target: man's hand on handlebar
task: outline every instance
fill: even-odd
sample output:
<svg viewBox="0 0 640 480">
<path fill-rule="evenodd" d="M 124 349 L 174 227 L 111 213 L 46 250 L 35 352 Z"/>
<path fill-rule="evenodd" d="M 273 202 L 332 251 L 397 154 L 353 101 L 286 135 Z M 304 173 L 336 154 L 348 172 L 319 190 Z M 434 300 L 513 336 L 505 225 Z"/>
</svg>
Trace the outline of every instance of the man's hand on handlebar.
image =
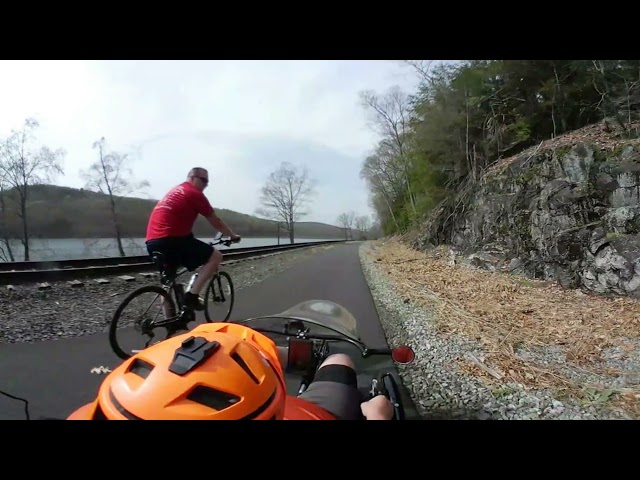
<svg viewBox="0 0 640 480">
<path fill-rule="evenodd" d="M 230 235 L 230 240 L 234 243 L 239 243 L 241 240 L 241 236 L 237 235 L 233 234 L 235 235 Z"/>
<path fill-rule="evenodd" d="M 367 420 L 392 420 L 394 416 L 394 412 L 393 405 L 387 397 L 381 394 L 380 394 L 361 404 L 361 409 L 362 413 Z"/>
</svg>

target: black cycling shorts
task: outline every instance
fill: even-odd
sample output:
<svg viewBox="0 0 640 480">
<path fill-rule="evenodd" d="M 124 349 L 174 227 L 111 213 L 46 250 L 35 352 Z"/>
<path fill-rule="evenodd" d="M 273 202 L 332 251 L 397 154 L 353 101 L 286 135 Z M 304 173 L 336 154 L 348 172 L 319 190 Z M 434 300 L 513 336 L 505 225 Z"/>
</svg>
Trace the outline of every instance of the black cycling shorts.
<svg viewBox="0 0 640 480">
<path fill-rule="evenodd" d="M 186 267 L 189 271 L 193 271 L 202 265 L 208 262 L 211 256 L 214 251 L 214 247 L 206 243 L 195 238 L 193 234 L 183 237 L 168 237 L 146 241 L 147 250 L 150 256 L 154 252 L 159 252 L 163 254 L 167 262 L 177 267 L 182 266 Z"/>
</svg>

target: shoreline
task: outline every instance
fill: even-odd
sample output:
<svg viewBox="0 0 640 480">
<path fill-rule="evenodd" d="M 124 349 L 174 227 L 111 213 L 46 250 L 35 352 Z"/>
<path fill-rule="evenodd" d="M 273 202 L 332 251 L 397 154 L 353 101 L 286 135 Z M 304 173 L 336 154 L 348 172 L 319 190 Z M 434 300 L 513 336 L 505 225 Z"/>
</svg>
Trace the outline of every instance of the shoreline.
<svg viewBox="0 0 640 480">
<path fill-rule="evenodd" d="M 81 238 L 61 238 L 33 239 L 30 243 L 30 262 L 49 262 L 109 258 L 122 258 L 119 254 L 116 239 L 111 237 Z M 282 245 L 290 245 L 288 238 L 281 237 L 279 243 L 277 237 L 252 236 L 248 237 L 242 236 L 243 241 L 228 247 L 221 245 L 215 246 L 222 251 L 233 250 L 237 248 L 251 248 Z M 123 239 L 123 247 L 127 257 L 146 256 L 147 252 L 144 243 L 144 237 Z M 15 261 L 9 261 L 2 241 L 0 241 L 0 264 L 23 263 L 24 251 L 19 239 L 16 245 L 11 246 Z M 294 244 L 310 242 L 341 241 L 345 238 L 325 237 L 300 237 L 296 238 Z M 214 240 L 213 236 L 195 236 L 201 240 L 206 242 Z"/>
</svg>

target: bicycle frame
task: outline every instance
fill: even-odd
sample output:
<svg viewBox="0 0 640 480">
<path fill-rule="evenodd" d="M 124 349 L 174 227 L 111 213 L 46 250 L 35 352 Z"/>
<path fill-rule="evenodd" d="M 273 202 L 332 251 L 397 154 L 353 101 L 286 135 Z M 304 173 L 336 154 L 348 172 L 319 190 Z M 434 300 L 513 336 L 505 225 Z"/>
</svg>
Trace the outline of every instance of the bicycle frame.
<svg viewBox="0 0 640 480">
<path fill-rule="evenodd" d="M 182 288 L 182 284 L 177 280 L 189 270 L 185 267 L 178 269 L 175 274 L 167 272 L 161 269 L 161 283 L 167 292 L 173 291 L 176 299 L 176 306 L 179 312 L 170 318 L 153 323 L 153 328 L 167 326 L 176 323 L 188 323 L 194 319 L 190 318 L 195 312 L 191 309 L 185 308 L 183 300 L 185 292 L 189 292 L 198 275 L 198 272 L 194 272 L 186 288 Z M 228 246 L 232 243 L 228 240 L 222 240 L 221 236 L 214 242 L 208 242 L 212 246 L 223 244 Z M 166 280 L 166 275 L 170 275 L 171 280 Z M 214 280 L 218 274 L 217 272 L 211 280 Z"/>
<path fill-rule="evenodd" d="M 160 285 L 145 285 L 129 293 L 117 308 L 110 323 L 109 332 L 109 341 L 116 354 L 123 359 L 130 358 L 130 354 L 123 350 L 115 336 L 119 328 L 118 323 L 123 311 L 135 297 L 147 293 L 155 293 L 156 297 L 163 296 L 162 307 L 164 314 L 152 314 L 144 318 L 146 311 L 139 315 L 140 321 L 134 324 L 137 330 L 141 332 L 143 336 L 148 336 L 147 347 L 155 336 L 153 332 L 157 327 L 165 328 L 167 332 L 166 338 L 170 338 L 181 330 L 189 330 L 188 325 L 197 319 L 196 311 L 201 309 L 185 305 L 185 294 L 191 290 L 198 277 L 199 273 L 194 271 L 187 286 L 181 281 L 181 277 L 189 271 L 188 267 L 168 261 L 166 253 L 155 251 L 151 253 L 152 262 L 160 275 Z M 206 288 L 204 310 L 204 315 L 207 322 L 228 320 L 232 310 L 234 301 L 233 283 L 229 274 L 223 270 L 219 270 L 210 280 Z M 221 283 L 223 276 L 230 286 L 228 308 L 224 317 L 216 317 L 208 310 L 210 301 L 214 304 L 226 303 L 226 296 Z M 225 240 L 221 237 L 209 244 L 213 246 L 221 243 L 228 246 L 233 242 Z M 218 288 L 219 294 L 214 286 L 215 281 Z M 209 302 L 210 292 L 213 297 Z M 151 308 L 150 304 L 147 310 Z"/>
<path fill-rule="evenodd" d="M 195 312 L 184 304 L 184 293 L 189 291 L 198 274 L 196 273 L 193 274 L 187 287 L 183 287 L 182 283 L 178 282 L 178 278 L 188 271 L 185 269 L 177 275 L 169 284 L 163 287 L 169 292 L 173 290 L 175 297 L 177 311 L 176 314 L 169 318 L 153 322 L 153 328 L 164 327 L 175 324 L 187 324 L 196 318 L 192 318 Z"/>
</svg>

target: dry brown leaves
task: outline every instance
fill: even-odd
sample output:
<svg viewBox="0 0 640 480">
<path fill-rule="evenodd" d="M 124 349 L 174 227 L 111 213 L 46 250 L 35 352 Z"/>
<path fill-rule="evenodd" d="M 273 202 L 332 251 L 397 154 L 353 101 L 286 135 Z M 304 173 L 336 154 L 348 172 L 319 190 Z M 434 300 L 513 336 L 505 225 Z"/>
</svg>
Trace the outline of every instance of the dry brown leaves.
<svg viewBox="0 0 640 480">
<path fill-rule="evenodd" d="M 449 266 L 447 249 L 437 249 L 424 253 L 411 249 L 395 239 L 376 244 L 374 258 L 388 274 L 402 297 L 410 302 L 436 310 L 436 326 L 442 333 L 457 334 L 478 340 L 486 352 L 484 363 L 493 374 L 480 367 L 476 361 L 461 359 L 465 370 L 476 373 L 490 381 L 512 381 L 533 388 L 544 388 L 548 387 L 564 389 L 569 393 L 577 391 L 579 387 L 561 373 L 550 368 L 542 368 L 517 357 L 514 351 L 521 348 L 560 346 L 566 354 L 567 362 L 577 369 L 600 375 L 609 373 L 592 365 L 604 348 L 615 346 L 630 348 L 626 339 L 640 337 L 640 302 L 627 298 L 610 299 L 589 295 L 573 290 L 565 290 L 554 284 L 537 280 L 531 280 L 506 274 L 481 271 L 460 265 Z M 629 391 L 630 396 L 640 393 Z"/>
<path fill-rule="evenodd" d="M 546 140 L 539 145 L 534 146 L 511 157 L 500 160 L 487 169 L 486 174 L 490 176 L 503 172 L 510 165 L 517 160 L 523 158 L 528 158 L 533 154 L 565 147 L 571 147 L 580 143 L 587 143 L 598 147 L 603 151 L 615 151 L 619 146 L 627 145 L 640 144 L 640 139 L 629 140 L 621 137 L 622 131 L 621 127 L 617 125 L 610 125 L 608 131 L 606 131 L 603 124 L 597 123 L 564 134 L 553 139 Z M 635 122 L 627 125 L 628 130 L 636 130 L 640 129 L 640 122 Z"/>
</svg>

